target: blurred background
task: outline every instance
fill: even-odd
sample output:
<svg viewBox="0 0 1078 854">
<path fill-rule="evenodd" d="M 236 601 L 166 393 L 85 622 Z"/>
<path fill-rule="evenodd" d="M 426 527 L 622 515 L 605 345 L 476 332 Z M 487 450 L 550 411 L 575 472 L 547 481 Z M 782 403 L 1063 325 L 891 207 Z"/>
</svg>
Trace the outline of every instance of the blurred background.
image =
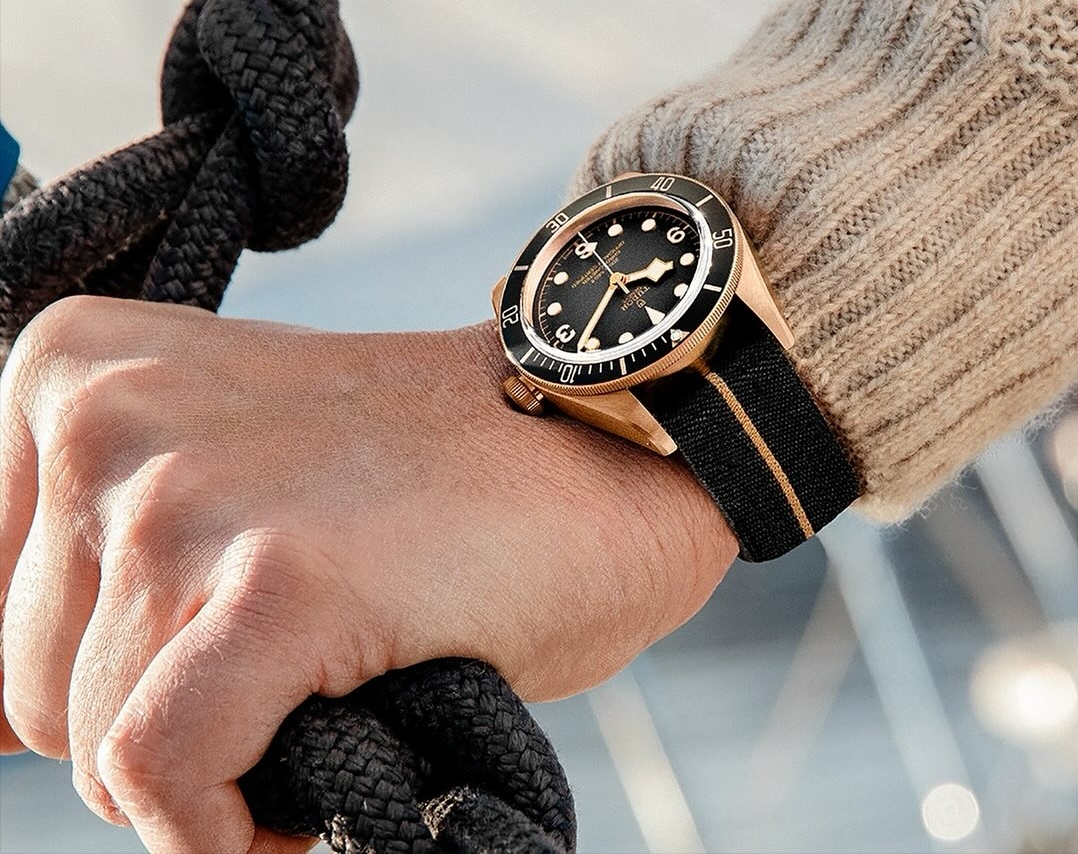
<svg viewBox="0 0 1078 854">
<path fill-rule="evenodd" d="M 684 628 L 652 648 L 626 671 L 586 695 L 533 708 L 553 740 L 575 788 L 583 852 L 1070 852 L 1078 850 L 1078 404 L 1073 397 L 1045 427 L 1001 441 L 919 515 L 899 528 L 876 530 L 848 514 L 788 557 L 765 566 L 735 565 L 709 604 Z M 773 0 L 688 0 L 659 4 L 635 0 L 534 3 L 342 0 L 343 14 L 359 57 L 362 82 L 358 111 L 350 126 L 351 194 L 337 223 L 316 243 L 278 256 L 244 255 L 223 313 L 354 331 L 455 327 L 488 317 L 490 288 L 541 221 L 560 205 L 569 177 L 590 142 L 624 111 L 721 61 L 777 3 Z M 157 127 L 156 73 L 180 0 L 4 0 L 0 9 L 0 117 L 23 145 L 23 164 L 45 181 Z M 69 766 L 30 756 L 0 758 L 0 852 L 141 852 L 135 834 L 100 823 L 72 793 Z"/>
</svg>

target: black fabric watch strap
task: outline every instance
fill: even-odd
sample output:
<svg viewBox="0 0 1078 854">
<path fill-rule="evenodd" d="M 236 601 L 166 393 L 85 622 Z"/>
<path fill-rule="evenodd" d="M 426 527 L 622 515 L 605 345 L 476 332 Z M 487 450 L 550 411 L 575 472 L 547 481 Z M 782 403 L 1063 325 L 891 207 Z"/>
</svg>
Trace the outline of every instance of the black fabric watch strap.
<svg viewBox="0 0 1078 854">
<path fill-rule="evenodd" d="M 643 402 L 678 445 L 679 451 L 725 515 L 740 543 L 740 557 L 751 562 L 779 557 L 813 535 L 859 496 L 860 484 L 854 468 L 777 341 L 755 315 L 735 299 L 728 310 L 715 352 L 705 359 L 651 387 Z"/>
</svg>

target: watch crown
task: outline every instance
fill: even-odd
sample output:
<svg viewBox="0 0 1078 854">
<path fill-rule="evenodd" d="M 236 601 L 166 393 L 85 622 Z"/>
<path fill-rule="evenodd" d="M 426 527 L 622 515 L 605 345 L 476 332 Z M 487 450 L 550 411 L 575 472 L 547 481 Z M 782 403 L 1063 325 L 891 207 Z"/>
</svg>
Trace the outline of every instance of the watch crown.
<svg viewBox="0 0 1078 854">
<path fill-rule="evenodd" d="M 519 376 L 514 375 L 503 382 L 502 387 L 504 393 L 516 408 L 529 415 L 540 415 L 544 412 L 543 394 L 526 384 Z"/>
</svg>

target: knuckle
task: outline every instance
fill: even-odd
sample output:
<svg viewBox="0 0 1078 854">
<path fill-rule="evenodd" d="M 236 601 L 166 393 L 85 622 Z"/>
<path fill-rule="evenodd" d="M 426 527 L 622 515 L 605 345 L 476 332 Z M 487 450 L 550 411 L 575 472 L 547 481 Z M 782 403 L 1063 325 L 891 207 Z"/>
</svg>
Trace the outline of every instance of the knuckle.
<svg viewBox="0 0 1078 854">
<path fill-rule="evenodd" d="M 152 384 L 152 368 L 138 363 L 123 363 L 96 372 L 74 386 L 61 401 L 53 415 L 53 422 L 62 435 L 76 434 L 80 440 L 97 436 L 110 439 L 114 442 L 134 436 L 153 408 L 147 406 L 146 391 Z"/>
<path fill-rule="evenodd" d="M 194 526 L 190 518 L 188 494 L 195 469 L 183 455 L 174 452 L 155 457 L 145 463 L 135 476 L 111 517 L 111 530 L 102 553 L 101 566 L 103 587 L 119 587 L 125 591 L 146 586 L 147 574 L 165 558 L 178 554 Z"/>
<path fill-rule="evenodd" d="M 39 430 L 39 454 L 43 490 L 64 509 L 92 502 L 105 488 L 133 479 L 141 482 L 142 470 L 150 466 L 158 476 L 170 476 L 181 466 L 168 455 L 154 455 L 164 433 L 152 390 L 158 382 L 156 365 L 148 364 L 125 364 L 102 370 L 66 391 L 52 406 L 43 429 Z"/>
<path fill-rule="evenodd" d="M 247 532 L 233 542 L 225 559 L 234 575 L 223 615 L 230 625 L 251 643 L 271 642 L 279 644 L 283 638 L 289 647 L 306 647 L 308 640 L 304 633 L 304 609 L 312 605 L 312 580 L 308 570 L 310 563 L 306 547 L 299 538 L 278 531 L 260 530 Z"/>
<path fill-rule="evenodd" d="M 31 320 L 16 339 L 7 358 L 3 363 L 3 375 L 0 379 L 0 390 L 5 404 L 16 402 L 24 406 L 34 399 L 35 390 L 46 385 L 51 375 L 64 369 L 65 364 L 85 353 L 95 339 L 96 331 L 103 325 L 94 319 L 101 315 L 102 303 L 113 301 L 83 295 L 76 295 L 53 302 Z"/>
<path fill-rule="evenodd" d="M 308 562 L 307 547 L 300 538 L 279 530 L 263 530 L 246 532 L 236 543 L 245 588 L 273 595 L 289 596 L 302 580 L 300 571 Z"/>
<path fill-rule="evenodd" d="M 267 619 L 277 614 L 282 606 L 295 601 L 304 586 L 299 569 L 305 562 L 301 546 L 289 537 L 275 532 L 257 532 L 243 536 L 237 556 L 239 563 L 239 583 L 231 602 L 234 608 L 255 617 Z"/>
<path fill-rule="evenodd" d="M 241 648 L 273 648 L 282 666 L 307 681 L 310 690 L 343 695 L 357 686 L 356 673 L 376 674 L 388 670 L 393 648 L 380 612 L 354 597 L 340 594 L 331 561 L 301 536 L 277 529 L 248 531 L 234 541 L 225 557 L 234 575 L 217 622 L 207 629 Z"/>
<path fill-rule="evenodd" d="M 5 693 L 5 710 L 9 724 L 24 746 L 40 755 L 56 759 L 63 759 L 68 756 L 67 719 L 66 709 L 56 713 L 44 708 L 36 701 L 27 699 L 9 688 Z"/>
<path fill-rule="evenodd" d="M 42 354 L 67 352 L 81 340 L 81 334 L 87 323 L 88 316 L 95 311 L 96 298 L 83 295 L 75 295 L 53 302 L 34 317 L 21 333 L 15 344 L 15 348 L 30 348 L 32 352 Z"/>
<path fill-rule="evenodd" d="M 86 806 L 100 818 L 115 825 L 124 826 L 129 824 L 106 789 L 99 780 L 76 765 L 72 773 L 74 787 L 77 793 Z"/>
<path fill-rule="evenodd" d="M 101 298 L 82 295 L 74 295 L 54 302 L 37 314 L 24 328 L 14 342 L 8 361 L 6 372 L 22 378 L 39 376 L 62 356 L 77 353 L 85 348 L 97 325 L 92 319 L 98 315 Z"/>
<path fill-rule="evenodd" d="M 162 534 L 170 534 L 183 525 L 181 519 L 184 513 L 185 477 L 189 465 L 181 454 L 175 452 L 154 458 L 144 465 L 135 480 L 121 513 L 125 519 L 125 538 L 134 545 L 159 539 Z"/>
<path fill-rule="evenodd" d="M 110 394 L 102 387 L 104 378 L 95 378 L 76 387 L 57 403 L 39 440 L 40 464 L 43 490 L 62 507 L 71 507 L 97 494 L 98 486 L 109 480 L 112 470 L 127 456 L 139 448 L 133 413 L 129 413 L 121 396 Z"/>
<path fill-rule="evenodd" d="M 170 778 L 170 761 L 167 740 L 154 738 L 152 730 L 132 723 L 120 722 L 103 738 L 97 752 L 97 766 L 101 779 L 117 806 L 130 816 L 144 814 L 164 798 Z"/>
</svg>

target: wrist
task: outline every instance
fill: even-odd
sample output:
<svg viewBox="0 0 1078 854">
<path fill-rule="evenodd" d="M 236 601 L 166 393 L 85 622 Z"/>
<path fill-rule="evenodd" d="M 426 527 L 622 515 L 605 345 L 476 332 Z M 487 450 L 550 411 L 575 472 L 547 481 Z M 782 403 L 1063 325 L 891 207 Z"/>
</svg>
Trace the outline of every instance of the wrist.
<svg viewBox="0 0 1078 854">
<path fill-rule="evenodd" d="M 663 596 L 683 595 L 685 599 L 672 603 L 671 612 L 656 627 L 653 641 L 680 625 L 704 603 L 737 555 L 738 544 L 726 520 L 686 465 L 674 457 L 665 457 L 555 413 L 544 418 L 529 417 L 513 409 L 501 394 L 501 384 L 510 374 L 495 321 L 491 320 L 453 332 L 461 374 L 476 378 L 469 392 L 497 409 L 491 424 L 518 456 L 523 454 L 533 475 L 520 488 L 536 490 L 536 499 L 564 506 L 566 524 L 585 531 L 592 522 L 609 530 L 617 528 L 618 552 L 627 561 L 644 562 L 663 575 Z M 641 597 L 655 594 L 654 590 L 640 590 Z"/>
<path fill-rule="evenodd" d="M 363 554 L 362 571 L 349 577 L 359 601 L 376 601 L 387 651 L 385 667 L 400 667 L 438 656 L 482 658 L 496 667 L 525 700 L 547 700 L 572 694 L 598 683 L 626 665 L 645 647 L 683 623 L 705 602 L 736 554 L 736 545 L 718 510 L 682 465 L 562 417 L 534 419 L 514 411 L 502 397 L 499 385 L 509 372 L 493 322 L 451 331 L 336 337 L 346 352 L 331 372 L 349 388 L 336 396 L 347 411 L 349 437 L 335 461 L 335 478 L 354 492 L 343 542 L 325 548 L 343 555 Z"/>
</svg>

